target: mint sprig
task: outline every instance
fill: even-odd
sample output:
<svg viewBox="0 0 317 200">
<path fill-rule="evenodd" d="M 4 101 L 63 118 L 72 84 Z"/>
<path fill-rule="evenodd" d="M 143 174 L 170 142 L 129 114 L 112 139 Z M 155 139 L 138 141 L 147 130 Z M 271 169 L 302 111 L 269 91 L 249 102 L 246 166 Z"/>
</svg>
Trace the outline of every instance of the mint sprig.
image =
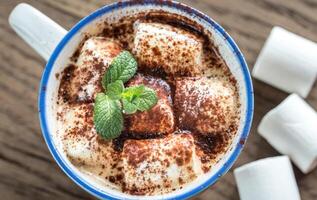
<svg viewBox="0 0 317 200">
<path fill-rule="evenodd" d="M 119 136 L 123 128 L 123 114 L 132 114 L 138 111 L 145 111 L 151 109 L 158 101 L 156 93 L 154 90 L 143 85 L 138 85 L 126 88 L 124 87 L 124 83 L 126 82 L 135 75 L 137 68 L 137 63 L 133 56 L 127 51 L 122 51 L 112 62 L 109 68 L 102 78 L 102 85 L 105 90 L 105 93 L 98 93 L 95 99 L 94 112 L 94 118 L 93 116 L 94 123 L 97 133 L 105 139 L 113 139 Z"/>
</svg>

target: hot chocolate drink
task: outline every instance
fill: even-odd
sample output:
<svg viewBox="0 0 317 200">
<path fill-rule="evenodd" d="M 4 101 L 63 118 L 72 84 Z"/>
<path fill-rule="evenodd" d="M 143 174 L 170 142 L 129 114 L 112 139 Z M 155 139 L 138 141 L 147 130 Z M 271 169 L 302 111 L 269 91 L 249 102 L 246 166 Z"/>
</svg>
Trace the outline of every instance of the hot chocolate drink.
<svg viewBox="0 0 317 200">
<path fill-rule="evenodd" d="M 175 14 L 166 13 L 162 11 L 139 14 L 133 17 L 125 17 L 114 24 L 103 22 L 99 24 L 100 32 L 96 34 L 87 34 L 60 76 L 61 82 L 59 88 L 57 104 L 57 118 L 58 124 L 56 136 L 60 142 L 65 153 L 71 162 L 75 166 L 83 173 L 99 182 L 105 187 L 112 188 L 132 195 L 152 195 L 168 193 L 182 188 L 210 171 L 228 149 L 237 131 L 240 115 L 240 105 L 237 83 L 213 42 L 213 36 L 193 21 Z M 124 85 L 128 87 L 142 84 L 154 90 L 157 96 L 157 103 L 149 110 L 124 115 L 124 127 L 120 136 L 114 139 L 104 139 L 97 132 L 94 124 L 93 115 L 96 94 L 104 91 L 101 82 L 102 77 L 107 71 L 111 62 L 124 50 L 131 52 L 138 64 L 137 73 Z"/>
</svg>

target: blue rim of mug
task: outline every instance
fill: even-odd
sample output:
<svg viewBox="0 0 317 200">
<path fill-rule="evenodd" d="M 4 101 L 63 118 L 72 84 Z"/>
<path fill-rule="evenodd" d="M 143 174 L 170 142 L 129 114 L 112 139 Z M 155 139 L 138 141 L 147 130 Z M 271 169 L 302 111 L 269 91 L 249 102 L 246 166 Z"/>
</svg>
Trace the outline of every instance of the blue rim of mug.
<svg viewBox="0 0 317 200">
<path fill-rule="evenodd" d="M 247 91 L 247 99 L 245 121 L 241 136 L 240 137 L 238 142 L 228 160 L 223 165 L 214 175 L 204 182 L 184 193 L 172 197 L 167 199 L 186 199 L 191 197 L 204 190 L 214 183 L 231 168 L 240 153 L 249 134 L 251 126 L 253 115 L 254 104 L 252 83 L 249 71 L 244 57 L 231 37 L 227 34 L 223 28 L 208 16 L 193 8 L 181 3 L 174 1 L 144 0 L 146 1 L 129 0 L 131 1 L 122 1 L 107 5 L 95 11 L 81 20 L 67 33 L 57 46 L 53 52 L 47 63 L 42 76 L 39 92 L 39 115 L 42 132 L 46 143 L 52 155 L 62 170 L 78 185 L 91 194 L 101 199 L 120 199 L 120 196 L 116 196 L 101 191 L 90 184 L 78 176 L 64 160 L 55 147 L 49 132 L 46 119 L 46 87 L 54 64 L 61 51 L 67 44 L 70 39 L 82 28 L 98 17 L 115 9 L 120 9 L 131 6 L 140 5 L 140 6 L 147 5 L 152 5 L 167 6 L 198 17 L 204 20 L 221 34 L 226 40 L 232 51 L 236 56 L 241 66 Z"/>
</svg>

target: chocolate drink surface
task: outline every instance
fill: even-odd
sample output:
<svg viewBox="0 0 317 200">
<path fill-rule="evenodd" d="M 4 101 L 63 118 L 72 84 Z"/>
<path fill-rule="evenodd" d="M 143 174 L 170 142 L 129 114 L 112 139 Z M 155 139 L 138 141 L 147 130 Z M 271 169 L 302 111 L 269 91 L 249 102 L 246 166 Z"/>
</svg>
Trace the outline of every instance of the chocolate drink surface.
<svg viewBox="0 0 317 200">
<path fill-rule="evenodd" d="M 134 195 L 151 195 L 164 194 L 181 189 L 201 176 L 213 170 L 213 166 L 220 160 L 222 155 L 228 150 L 237 131 L 240 118 L 240 106 L 238 90 L 236 81 L 217 49 L 213 44 L 212 35 L 205 32 L 200 26 L 189 19 L 173 14 L 162 12 L 151 12 L 123 18 L 116 24 L 100 23 L 100 32 L 93 35 L 87 35 L 70 59 L 70 64 L 66 66 L 60 77 L 61 81 L 59 88 L 57 104 L 58 137 L 65 153 L 73 165 L 95 182 L 104 187 L 110 188 Z M 105 140 L 96 133 L 93 120 L 93 107 L 96 94 L 103 91 L 101 80 L 113 59 L 123 50 L 127 50 L 131 52 L 138 62 L 137 74 L 124 85 L 131 86 L 142 84 L 155 90 L 158 98 L 157 104 L 149 110 L 124 116 L 124 129 L 118 138 L 111 140 Z"/>
</svg>

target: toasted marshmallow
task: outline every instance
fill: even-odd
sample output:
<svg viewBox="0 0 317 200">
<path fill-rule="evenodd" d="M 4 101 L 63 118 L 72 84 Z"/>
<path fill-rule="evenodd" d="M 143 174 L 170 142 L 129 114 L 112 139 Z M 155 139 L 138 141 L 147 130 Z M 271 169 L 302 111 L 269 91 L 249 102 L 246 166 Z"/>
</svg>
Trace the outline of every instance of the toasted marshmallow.
<svg viewBox="0 0 317 200">
<path fill-rule="evenodd" d="M 138 112 L 134 114 L 125 116 L 128 122 L 128 128 L 127 126 L 128 131 L 133 133 L 150 134 L 161 134 L 172 133 L 174 130 L 174 116 L 172 108 L 171 91 L 170 87 L 164 80 L 150 76 L 145 76 L 138 74 L 128 82 L 128 86 L 138 85 L 143 84 L 148 87 L 156 91 L 158 99 L 157 103 L 154 107 L 147 111 L 142 112 Z"/>
<path fill-rule="evenodd" d="M 129 193 L 143 195 L 141 194 L 162 193 L 167 190 L 171 191 L 174 189 L 179 189 L 180 186 L 192 181 L 202 173 L 200 160 L 196 157 L 195 150 L 194 140 L 192 136 L 188 134 L 173 134 L 161 139 L 139 140 L 128 140 L 124 145 L 122 156 L 122 160 L 124 168 L 126 189 Z"/>
<path fill-rule="evenodd" d="M 211 78 L 201 77 L 193 78 L 184 78 L 176 80 L 176 86 L 174 107 L 176 108 L 179 119 L 179 126 L 184 129 L 194 129 L 204 134 L 209 134 L 222 132 L 227 130 L 232 123 L 237 119 L 238 101 L 236 98 L 234 87 L 229 84 L 231 83 L 220 77 Z"/>
<path fill-rule="evenodd" d="M 168 74 L 178 75 L 176 74 L 187 75 L 191 75 L 200 74 L 202 65 L 202 57 L 203 49 L 202 42 L 194 35 L 178 28 L 173 27 L 169 25 L 157 23 L 145 23 L 135 22 L 135 35 L 133 51 L 137 58 L 139 63 L 148 68 L 154 69 L 161 68 Z"/>
<path fill-rule="evenodd" d="M 317 44 L 300 36 L 279 27 L 274 27 L 271 32 L 257 60 L 252 72 L 252 76 L 264 82 L 280 89 L 286 92 L 296 93 L 305 98 L 309 94 L 317 75 Z"/>
<path fill-rule="evenodd" d="M 79 56 L 77 60 L 76 67 L 73 77 L 70 83 L 70 95 L 78 101 L 89 101 L 94 98 L 96 93 L 101 91 L 101 86 L 100 82 L 102 76 L 111 63 L 114 57 L 118 55 L 121 50 L 121 46 L 117 43 L 109 39 L 102 37 L 92 37 L 86 40 L 80 52 Z"/>
<path fill-rule="evenodd" d="M 280 153 L 288 155 L 295 164 L 303 173 L 307 173 L 317 166 L 317 135 L 316 131 L 317 119 L 317 114 L 313 108 L 312 108 L 296 94 L 293 94 L 288 97 L 279 105 L 264 116 L 258 128 L 258 133 L 262 136 Z"/>
<path fill-rule="evenodd" d="M 267 158 L 252 162 L 242 166 L 234 170 L 234 174 L 237 184 L 240 197 L 241 200 L 300 200 L 300 195 L 291 164 L 287 156 L 280 156 L 278 157 Z"/>
</svg>

